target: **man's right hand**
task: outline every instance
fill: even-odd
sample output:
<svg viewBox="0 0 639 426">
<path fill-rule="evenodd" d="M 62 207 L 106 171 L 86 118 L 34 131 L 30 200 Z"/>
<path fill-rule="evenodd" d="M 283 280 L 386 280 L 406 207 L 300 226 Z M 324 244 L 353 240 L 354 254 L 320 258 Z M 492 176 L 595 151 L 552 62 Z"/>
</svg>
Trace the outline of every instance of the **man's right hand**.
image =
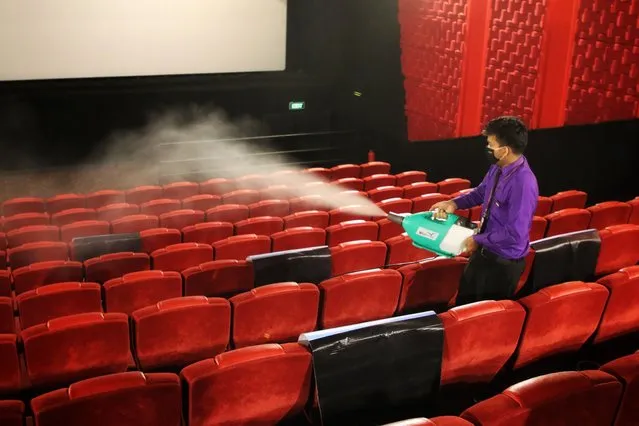
<svg viewBox="0 0 639 426">
<path fill-rule="evenodd" d="M 444 201 L 434 204 L 431 209 L 434 213 L 434 217 L 437 219 L 445 220 L 448 214 L 454 213 L 458 208 L 455 202 L 451 200 L 447 201 Z"/>
</svg>

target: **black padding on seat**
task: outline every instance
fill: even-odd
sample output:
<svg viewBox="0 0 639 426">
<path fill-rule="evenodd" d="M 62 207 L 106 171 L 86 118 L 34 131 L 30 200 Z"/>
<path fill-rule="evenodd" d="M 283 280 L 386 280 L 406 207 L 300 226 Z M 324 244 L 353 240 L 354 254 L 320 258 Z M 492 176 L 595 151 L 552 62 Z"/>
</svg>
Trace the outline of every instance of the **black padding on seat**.
<svg viewBox="0 0 639 426">
<path fill-rule="evenodd" d="M 86 260 L 107 254 L 123 252 L 141 252 L 141 241 L 139 233 L 131 233 L 127 234 L 114 234 L 93 236 L 74 238 L 71 244 L 71 256 L 73 260 L 84 262 Z"/>
<path fill-rule="evenodd" d="M 310 283 L 318 284 L 331 277 L 331 257 L 329 248 L 325 246 L 311 248 L 270 253 L 252 256 L 246 259 L 253 264 L 254 276 L 254 283 L 255 287 L 276 283 L 285 282 Z"/>
<path fill-rule="evenodd" d="M 532 294 L 546 287 L 570 281 L 591 281 L 594 277 L 601 244 L 598 232 L 594 230 L 587 230 L 544 239 L 533 243 L 530 247 L 536 252 L 530 275 L 523 290 L 523 295 Z"/>
<path fill-rule="evenodd" d="M 433 400 L 439 388 L 443 345 L 443 326 L 438 316 L 431 312 L 427 316 L 415 317 L 415 315 L 393 318 L 384 324 L 374 325 L 322 337 L 305 342 L 301 339 L 311 349 L 322 425 L 354 424 L 359 425 L 378 425 L 415 416 L 419 417 L 427 414 L 429 401 Z"/>
</svg>

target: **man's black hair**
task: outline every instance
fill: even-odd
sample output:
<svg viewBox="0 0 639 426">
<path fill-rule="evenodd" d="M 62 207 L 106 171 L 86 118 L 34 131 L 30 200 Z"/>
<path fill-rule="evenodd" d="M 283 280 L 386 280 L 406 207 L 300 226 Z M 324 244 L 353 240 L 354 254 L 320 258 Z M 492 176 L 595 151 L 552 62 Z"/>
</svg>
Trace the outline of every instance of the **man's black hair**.
<svg viewBox="0 0 639 426">
<path fill-rule="evenodd" d="M 494 135 L 500 144 L 500 145 L 510 147 L 515 154 L 523 154 L 526 148 L 528 141 L 528 132 L 525 124 L 518 117 L 502 116 L 492 120 L 484 127 L 483 134 L 486 136 Z"/>
</svg>

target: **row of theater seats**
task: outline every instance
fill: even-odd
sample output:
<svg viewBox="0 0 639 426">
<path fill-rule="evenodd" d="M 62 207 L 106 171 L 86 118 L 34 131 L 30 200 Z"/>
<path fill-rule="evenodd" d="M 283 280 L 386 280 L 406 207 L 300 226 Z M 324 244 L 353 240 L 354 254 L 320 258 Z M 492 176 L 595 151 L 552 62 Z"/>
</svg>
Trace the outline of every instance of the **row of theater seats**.
<svg viewBox="0 0 639 426">
<path fill-rule="evenodd" d="M 553 286 L 518 301 L 485 301 L 458 307 L 439 315 L 444 332 L 441 378 L 442 391 L 459 383 L 488 383 L 505 369 L 517 370 L 531 363 L 561 354 L 575 353 L 589 343 L 596 345 L 613 337 L 639 331 L 639 314 L 627 303 L 629 294 L 637 294 L 639 268 L 633 267 L 593 283 L 573 282 Z M 135 398 L 116 397 L 119 410 L 106 410 L 101 404 L 113 404 L 114 393 L 134 388 L 143 393 L 154 374 L 124 373 L 129 363 L 126 315 L 94 313 L 63 317 L 26 330 L 23 336 L 28 375 L 37 384 L 49 379 L 69 383 L 89 376 L 123 373 L 91 379 L 34 399 L 31 404 L 36 417 L 51 409 L 64 409 L 64 417 L 51 417 L 75 426 L 74 416 L 85 421 L 98 410 L 122 413 Z M 294 343 L 251 346 L 230 351 L 193 363 L 180 372 L 187 397 L 185 411 L 190 425 L 221 424 L 241 421 L 271 424 L 302 411 L 311 397 L 312 369 L 310 352 Z M 200 314 L 189 318 L 191 311 L 184 306 L 206 306 L 218 303 L 203 298 L 195 305 L 170 301 L 164 306 L 153 306 L 133 321 L 146 316 L 148 344 L 158 358 L 176 355 L 164 346 L 165 355 L 159 353 L 164 345 L 185 351 L 185 361 L 195 353 L 202 355 L 208 352 L 190 345 L 205 345 L 203 336 L 192 342 L 184 336 L 201 334 L 211 320 Z M 465 413 L 475 413 L 477 424 L 570 424 L 538 421 L 530 423 L 516 417 L 538 402 L 560 401 L 570 391 L 578 394 L 588 387 L 582 378 L 566 387 L 553 379 L 543 379 L 541 383 L 553 383 L 540 395 L 513 399 L 517 391 L 506 391 L 507 399 L 485 411 L 472 408 Z M 608 414 L 614 419 L 623 388 L 618 385 L 605 389 L 602 400 L 616 400 Z M 632 381 L 637 374 L 637 359 L 632 362 L 620 361 L 617 367 L 603 370 L 621 373 L 631 364 L 633 376 L 620 375 Z M 512 420 L 520 423 L 497 423 L 503 411 L 522 410 Z M 615 381 L 583 371 L 581 376 L 596 380 L 589 385 Z M 596 421 L 586 418 L 574 424 L 596 425 L 604 424 L 599 416 Z M 82 403 L 91 415 L 79 417 L 77 404 Z M 167 400 L 155 397 L 150 399 L 168 411 Z M 84 355 L 69 362 L 68 356 L 81 350 Z M 170 376 L 179 396 L 180 381 L 175 376 Z M 152 310 L 157 313 L 164 307 L 170 315 L 147 315 Z M 181 406 L 177 397 L 172 406 L 179 416 Z M 636 410 L 628 410 L 634 417 L 628 421 L 638 421 Z M 149 411 L 163 411 L 152 403 Z M 74 385 L 86 392 L 73 392 Z M 113 421 L 118 421 L 120 414 L 113 413 Z M 164 425 L 160 418 L 150 417 Z"/>
<path fill-rule="evenodd" d="M 429 419 L 419 418 L 392 423 L 385 426 L 542 426 L 565 425 L 596 426 L 612 425 L 619 426 L 633 426 L 639 423 L 639 352 L 607 363 L 598 370 L 570 371 L 553 373 L 533 378 L 514 385 L 493 397 L 478 403 L 464 411 L 460 417 L 447 416 Z"/>
</svg>

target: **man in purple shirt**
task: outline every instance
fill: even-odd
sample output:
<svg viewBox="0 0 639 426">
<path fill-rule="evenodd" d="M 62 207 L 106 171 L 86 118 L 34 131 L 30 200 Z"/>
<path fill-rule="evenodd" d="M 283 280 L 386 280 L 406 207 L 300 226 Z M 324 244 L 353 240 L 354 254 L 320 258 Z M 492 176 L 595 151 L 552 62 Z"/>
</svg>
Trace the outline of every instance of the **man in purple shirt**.
<svg viewBox="0 0 639 426">
<path fill-rule="evenodd" d="M 468 209 L 482 204 L 482 219 L 477 233 L 465 241 L 466 251 L 472 255 L 460 282 L 457 305 L 465 304 L 481 300 L 495 300 L 511 298 L 525 267 L 525 258 L 529 250 L 529 235 L 538 200 L 538 187 L 536 178 L 523 154 L 526 147 L 528 138 L 526 126 L 520 119 L 513 117 L 499 117 L 489 122 L 483 132 L 487 139 L 486 157 L 492 165 L 480 185 L 468 193 L 449 201 L 438 203 L 432 207 L 438 217 L 442 217 L 459 209 Z"/>
</svg>

